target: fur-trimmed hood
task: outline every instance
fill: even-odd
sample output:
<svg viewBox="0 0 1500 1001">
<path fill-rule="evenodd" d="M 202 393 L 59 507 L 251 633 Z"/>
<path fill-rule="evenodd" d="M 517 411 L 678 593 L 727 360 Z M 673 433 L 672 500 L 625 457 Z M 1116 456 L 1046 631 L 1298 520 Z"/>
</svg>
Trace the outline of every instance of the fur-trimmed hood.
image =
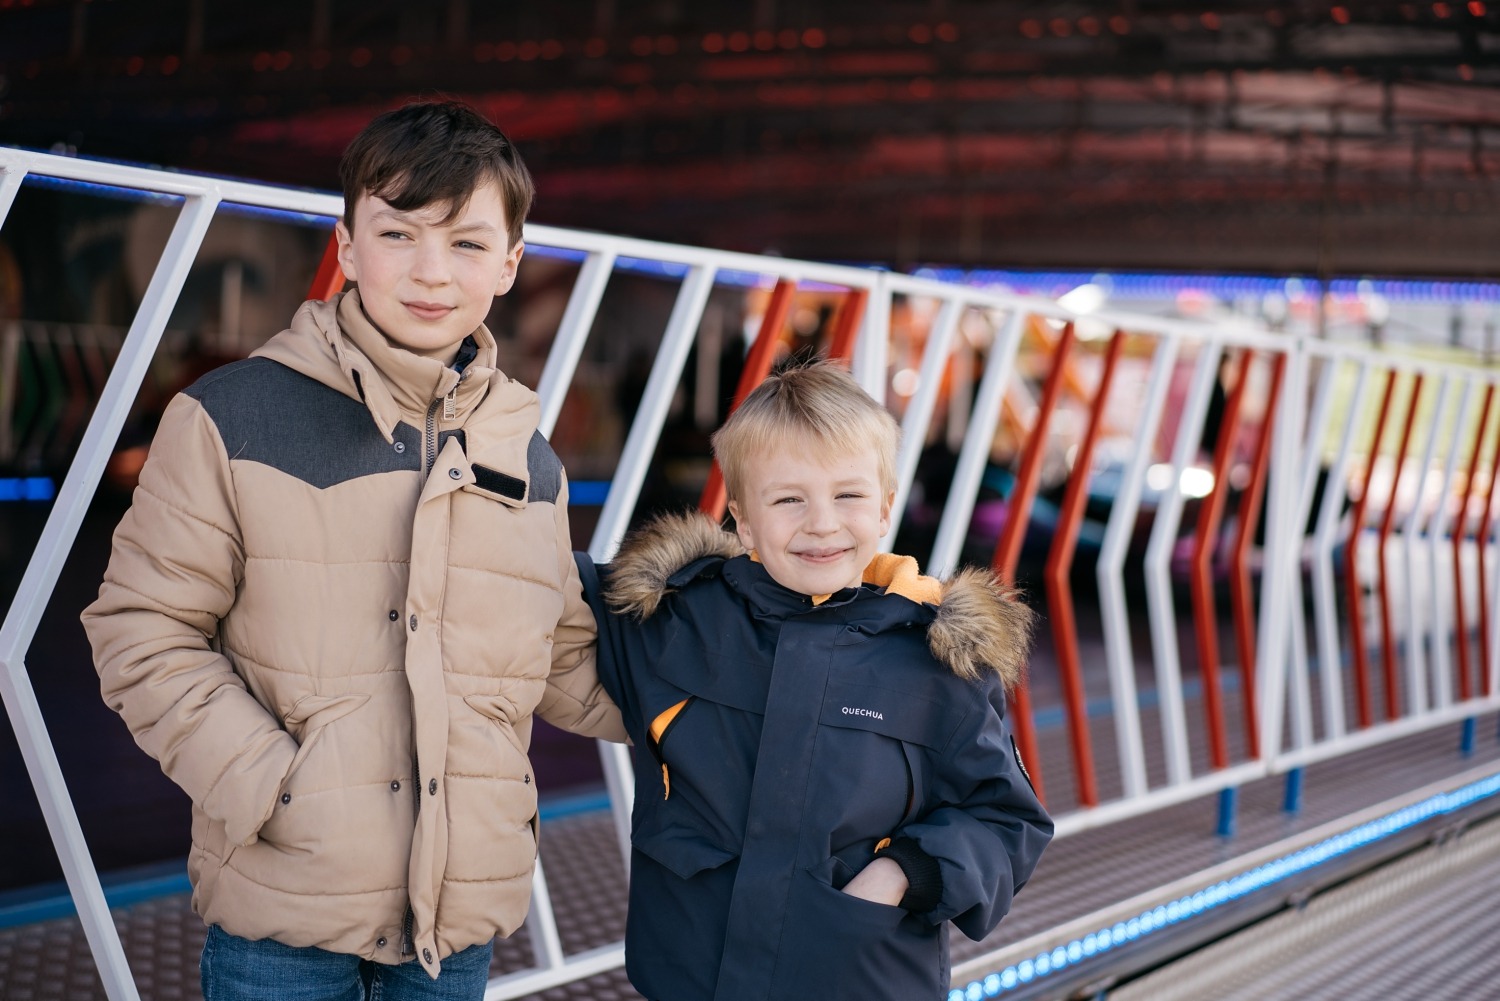
<svg viewBox="0 0 1500 1001">
<path fill-rule="evenodd" d="M 937 589 L 940 594 L 926 635 L 932 655 L 959 676 L 975 680 L 987 670 L 997 673 L 1008 690 L 1024 676 L 1035 614 L 1016 589 L 1003 583 L 989 570 L 967 567 L 945 581 L 914 578 Z M 658 516 L 629 535 L 614 558 L 605 596 L 612 612 L 644 619 L 654 614 L 663 598 L 674 590 L 670 578 L 696 560 L 712 557 L 727 559 L 746 553 L 738 538 L 699 513 Z M 890 557 L 884 557 L 871 565 L 882 564 L 882 576 L 888 576 Z M 914 567 L 915 562 L 904 557 L 901 561 Z"/>
</svg>

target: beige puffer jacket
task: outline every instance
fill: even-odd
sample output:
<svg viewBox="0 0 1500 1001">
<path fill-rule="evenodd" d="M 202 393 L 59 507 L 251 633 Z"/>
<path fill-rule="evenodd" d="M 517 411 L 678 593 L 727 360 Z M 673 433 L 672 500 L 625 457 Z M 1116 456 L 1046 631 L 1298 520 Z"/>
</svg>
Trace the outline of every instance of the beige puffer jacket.
<svg viewBox="0 0 1500 1001">
<path fill-rule="evenodd" d="M 462 372 L 392 346 L 367 320 L 355 293 L 304 304 L 290 326 L 250 358 L 210 373 L 169 404 L 115 545 L 99 598 L 83 614 L 107 702 L 194 803 L 191 874 L 196 912 L 236 936 L 328 949 L 390 964 L 417 957 L 434 977 L 443 956 L 518 928 L 526 913 L 536 850 L 536 788 L 527 756 L 533 712 L 576 732 L 623 740 L 617 712 L 597 684 L 592 653 L 595 627 L 572 562 L 562 465 L 537 430 L 536 395 L 495 369 L 495 341 L 482 325 L 473 335 L 479 351 Z"/>
</svg>

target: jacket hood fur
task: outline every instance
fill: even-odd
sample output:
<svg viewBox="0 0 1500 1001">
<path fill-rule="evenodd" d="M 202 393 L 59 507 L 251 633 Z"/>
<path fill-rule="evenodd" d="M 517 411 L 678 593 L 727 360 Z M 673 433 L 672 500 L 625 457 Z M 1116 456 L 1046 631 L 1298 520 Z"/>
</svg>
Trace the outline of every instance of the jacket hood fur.
<svg viewBox="0 0 1500 1001">
<path fill-rule="evenodd" d="M 994 671 L 1008 690 L 1023 678 L 1036 613 L 1022 600 L 1019 590 L 1002 582 L 991 570 L 967 567 L 941 583 L 942 597 L 927 631 L 928 645 L 934 657 L 959 676 L 975 680 L 986 671 Z M 725 531 L 701 512 L 659 516 L 629 535 L 614 558 L 605 597 L 614 613 L 645 619 L 654 614 L 663 598 L 674 590 L 668 580 L 678 571 L 704 557 L 732 558 L 746 551 L 735 535 Z"/>
</svg>

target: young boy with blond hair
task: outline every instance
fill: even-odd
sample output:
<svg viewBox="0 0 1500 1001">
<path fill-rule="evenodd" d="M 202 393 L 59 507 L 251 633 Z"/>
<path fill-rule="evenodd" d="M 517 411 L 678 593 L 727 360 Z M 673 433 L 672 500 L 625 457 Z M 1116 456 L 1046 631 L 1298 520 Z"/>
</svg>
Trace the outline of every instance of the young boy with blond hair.
<svg viewBox="0 0 1500 1001">
<path fill-rule="evenodd" d="M 1018 681 L 1027 654 L 1032 612 L 988 572 L 966 569 L 945 583 L 921 576 L 913 559 L 879 553 L 879 540 L 889 530 L 899 427 L 839 366 L 818 363 L 775 374 L 749 396 L 713 439 L 737 529 L 732 536 L 702 515 L 659 518 L 628 539 L 609 567 L 578 558 L 584 589 L 599 621 L 599 676 L 621 709 L 634 743 L 636 789 L 626 959 L 631 982 L 651 1001 L 793 1001 L 818 996 L 903 1001 L 940 998 L 948 986 L 947 922 L 978 940 L 996 927 L 1036 864 L 1053 826 L 1030 786 L 1003 717 L 1006 690 Z"/>
<path fill-rule="evenodd" d="M 537 791 L 527 753 L 534 713 L 577 732 L 622 739 L 617 712 L 598 687 L 591 657 L 595 629 L 571 559 L 564 470 L 538 428 L 537 396 L 496 368 L 497 343 L 482 321 L 514 281 L 533 183 L 507 136 L 472 109 L 456 103 L 419 103 L 377 117 L 344 154 L 345 215 L 336 227 L 340 265 L 355 289 L 301 306 L 289 327 L 247 358 L 206 375 L 169 404 L 115 544 L 99 597 L 83 614 L 107 702 L 193 801 L 190 873 L 194 909 L 210 927 L 200 966 L 206 1001 L 478 999 L 485 993 L 494 936 L 515 931 L 527 913 L 536 851 Z"/>
</svg>

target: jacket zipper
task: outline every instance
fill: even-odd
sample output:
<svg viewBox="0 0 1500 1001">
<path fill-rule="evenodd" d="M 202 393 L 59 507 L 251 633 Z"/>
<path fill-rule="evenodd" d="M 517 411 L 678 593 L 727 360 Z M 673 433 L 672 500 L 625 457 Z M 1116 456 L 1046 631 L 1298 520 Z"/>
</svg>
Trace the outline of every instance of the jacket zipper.
<svg viewBox="0 0 1500 1001">
<path fill-rule="evenodd" d="M 648 745 L 661 769 L 664 791 L 664 799 L 670 798 L 671 783 L 669 770 L 661 751 L 661 746 L 668 735 L 681 719 L 686 710 L 695 702 L 697 696 L 690 696 L 672 709 L 673 715 L 659 735 L 654 735 L 648 727 Z"/>
<path fill-rule="evenodd" d="M 424 480 L 430 474 L 436 458 L 437 447 L 437 415 L 439 407 L 443 404 L 442 399 L 434 399 L 426 412 L 424 446 L 424 461 L 423 470 Z"/>
</svg>

